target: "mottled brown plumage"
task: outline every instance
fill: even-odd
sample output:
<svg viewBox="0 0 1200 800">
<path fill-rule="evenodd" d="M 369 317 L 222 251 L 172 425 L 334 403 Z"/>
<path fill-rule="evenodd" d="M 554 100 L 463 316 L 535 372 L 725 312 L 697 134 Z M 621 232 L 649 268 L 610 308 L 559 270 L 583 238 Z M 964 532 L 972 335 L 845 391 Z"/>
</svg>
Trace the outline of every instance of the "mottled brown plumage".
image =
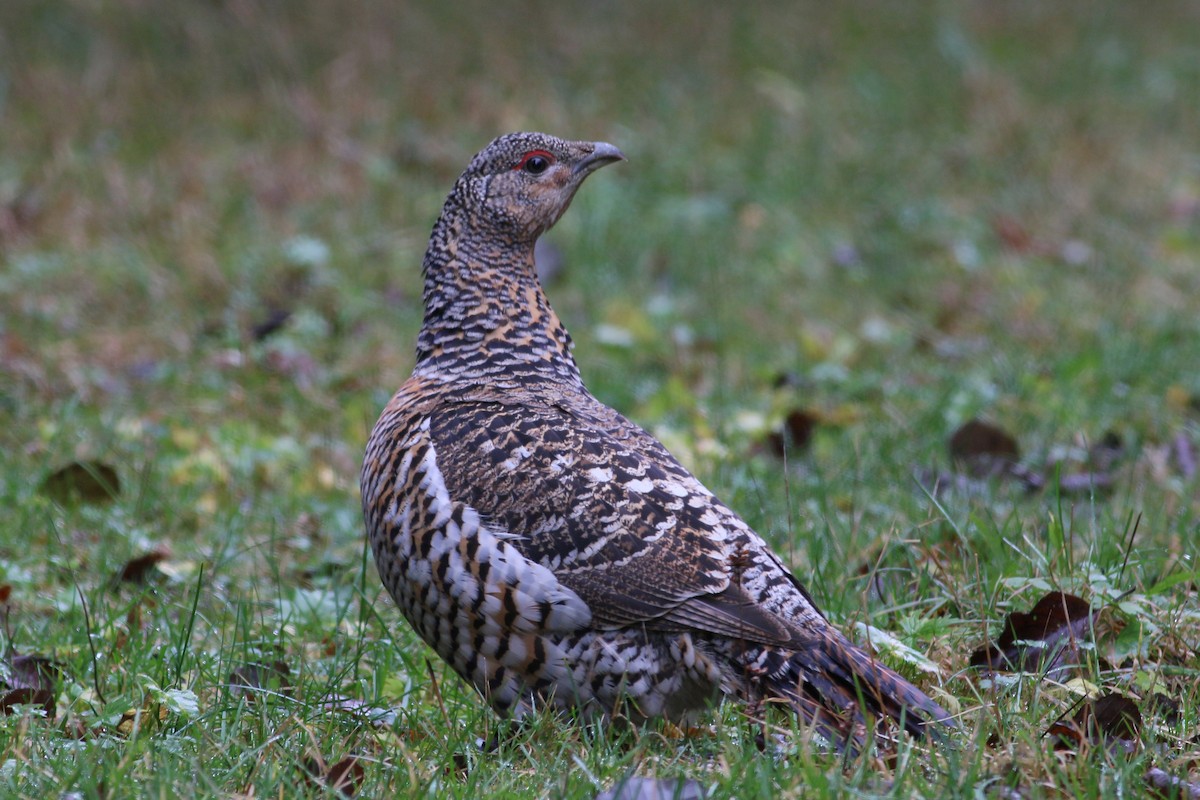
<svg viewBox="0 0 1200 800">
<path fill-rule="evenodd" d="M 952 724 L 944 709 L 847 640 L 827 622 L 796 578 L 758 535 L 675 460 L 657 440 L 588 393 L 570 352 L 571 340 L 541 291 L 533 265 L 534 241 L 560 218 L 587 174 L 624 156 L 610 144 L 565 141 L 542 134 L 522 133 L 499 137 L 473 159 L 444 204 L 424 259 L 425 313 L 413 374 L 387 405 L 369 440 L 362 475 L 362 496 L 367 529 L 382 580 L 416 631 L 502 714 L 522 715 L 541 704 L 593 714 L 683 717 L 725 694 L 754 704 L 774 700 L 789 705 L 838 744 L 861 744 L 865 710 L 922 734 L 934 723 Z"/>
</svg>

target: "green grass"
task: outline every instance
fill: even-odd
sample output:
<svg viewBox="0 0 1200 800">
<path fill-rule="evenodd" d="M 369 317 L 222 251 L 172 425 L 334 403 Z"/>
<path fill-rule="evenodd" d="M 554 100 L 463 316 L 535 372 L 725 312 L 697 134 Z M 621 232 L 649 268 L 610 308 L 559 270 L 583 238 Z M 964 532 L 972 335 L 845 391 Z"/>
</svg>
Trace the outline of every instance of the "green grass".
<svg viewBox="0 0 1200 800">
<path fill-rule="evenodd" d="M 1131 4 L 765 3 L 644 8 L 633 3 L 440 4 L 16 0 L 0 7 L 0 585 L 11 587 L 3 647 L 62 663 L 55 719 L 28 708 L 0 719 L 0 796 L 331 796 L 308 772 L 354 754 L 365 769 L 359 796 L 592 796 L 627 774 L 694 777 L 720 797 L 963 796 L 1006 784 L 1031 797 L 1141 794 L 1150 765 L 1196 781 L 1200 627 L 1195 576 L 1200 550 L 1200 485 L 1169 454 L 1176 437 L 1200 443 L 1200 16 L 1189 3 L 1158 3 L 1152 15 Z M 471 155 L 496 134 L 521 128 L 616 142 L 631 160 L 592 178 L 551 238 L 564 252 L 565 271 L 548 289 L 593 392 L 654 432 L 781 550 L 838 624 L 872 623 L 932 658 L 940 675 L 911 674 L 962 713 L 963 739 L 953 751 L 904 744 L 898 759 L 870 756 L 847 763 L 787 735 L 758 750 L 755 730 L 732 707 L 715 711 L 702 734 L 680 737 L 668 725 L 621 731 L 540 717 L 485 754 L 474 743 L 503 729 L 410 632 L 380 586 L 363 543 L 356 479 L 363 444 L 378 411 L 411 369 L 425 237 L 450 184 Z M 1074 701 L 1070 689 L 1029 678 L 990 686 L 966 669 L 969 653 L 1052 586 L 1104 605 L 1096 652 L 1114 666 L 1095 681 L 1148 699 L 1157 690 L 1181 702 L 1177 721 L 1144 700 L 1144 745 L 1135 755 L 1055 755 L 1042 733 Z M 913 479 L 915 469 L 947 467 L 946 440 L 959 424 L 980 415 L 1016 434 L 1029 464 L 1116 432 L 1126 446 L 1110 492 L 1028 495 L 1009 483 L 932 500 Z M 60 505 L 39 490 L 47 474 L 86 459 L 115 467 L 122 489 L 111 504 Z M 821 418 L 811 447 L 783 464 L 758 445 L 766 428 L 799 406 Z M 281 661 L 288 678 L 252 696 L 228 686 L 235 669 Z M 126 562 L 159 546 L 170 549 L 147 585 L 113 584 Z M 280 308 L 294 313 L 280 331 L 259 342 L 251 332 Z M 329 709 L 331 697 L 355 701 L 386 716 Z"/>
</svg>

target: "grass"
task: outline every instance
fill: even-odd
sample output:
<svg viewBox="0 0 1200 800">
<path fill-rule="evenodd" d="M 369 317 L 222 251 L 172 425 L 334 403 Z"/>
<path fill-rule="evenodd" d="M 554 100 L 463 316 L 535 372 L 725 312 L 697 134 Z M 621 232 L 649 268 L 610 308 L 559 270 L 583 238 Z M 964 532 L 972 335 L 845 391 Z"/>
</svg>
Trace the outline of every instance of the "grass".
<svg viewBox="0 0 1200 800">
<path fill-rule="evenodd" d="M 1160 3 L 1151 16 L 1128 4 L 753 4 L 644 8 L 636 4 L 435 4 L 17 0 L 0 6 L 0 581 L 9 589 L 3 641 L 10 654 L 42 654 L 62 664 L 54 719 L 27 705 L 0 719 L 0 793 L 9 796 L 331 796 L 317 775 L 350 754 L 363 769 L 358 796 L 591 796 L 628 774 L 694 777 L 717 796 L 968 795 L 1011 787 L 1022 796 L 1113 796 L 1145 792 L 1148 766 L 1197 780 L 1199 483 L 1171 453 L 1174 441 L 1200 441 L 1200 152 L 1200 17 L 1189 3 Z M 364 548 L 356 486 L 361 449 L 378 410 L 411 369 L 425 237 L 450 184 L 472 153 L 500 131 L 528 128 L 616 142 L 631 161 L 593 178 L 550 239 L 563 251 L 564 271 L 548 288 L 593 392 L 654 432 L 781 550 L 836 622 L 882 627 L 932 659 L 939 675 L 911 674 L 963 713 L 964 737 L 957 750 L 912 746 L 846 763 L 793 737 L 772 738 L 765 754 L 736 708 L 714 711 L 709 734 L 681 737 L 669 725 L 618 731 L 540 717 L 487 754 L 476 747 L 498 724 L 412 634 L 382 590 Z M 966 668 L 968 654 L 1051 587 L 1103 604 L 1093 680 L 1139 697 L 1147 725 L 1137 754 L 1053 752 L 1043 732 L 1074 701 L 1073 689 L 1032 677 L 988 683 Z M 946 468 L 950 432 L 979 415 L 1015 434 L 1030 465 L 1116 434 L 1125 445 L 1110 491 L 1026 494 L 1007 482 L 931 498 L 913 478 L 914 470 Z M 112 503 L 57 503 L 40 489 L 47 474 L 83 461 L 114 467 L 122 485 Z M 783 464 L 758 443 L 794 407 L 818 416 L 813 443 Z M 113 582 L 131 559 L 159 550 L 147 583 Z M 257 663 L 262 692 L 231 687 L 230 675 Z M 253 332 L 282 310 L 292 315 L 265 339 Z M 1155 690 L 1180 703 L 1178 719 L 1155 708 Z"/>
</svg>

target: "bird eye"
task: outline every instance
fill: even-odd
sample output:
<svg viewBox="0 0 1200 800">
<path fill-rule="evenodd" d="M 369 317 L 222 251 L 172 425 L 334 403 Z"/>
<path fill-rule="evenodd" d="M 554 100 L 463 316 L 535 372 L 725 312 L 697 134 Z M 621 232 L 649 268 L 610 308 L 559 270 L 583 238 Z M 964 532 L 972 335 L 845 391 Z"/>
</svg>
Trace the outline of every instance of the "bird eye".
<svg viewBox="0 0 1200 800">
<path fill-rule="evenodd" d="M 543 150 L 535 150 L 525 154 L 515 169 L 522 170 L 533 175 L 541 174 L 553 164 L 555 160 L 552 154 Z"/>
</svg>

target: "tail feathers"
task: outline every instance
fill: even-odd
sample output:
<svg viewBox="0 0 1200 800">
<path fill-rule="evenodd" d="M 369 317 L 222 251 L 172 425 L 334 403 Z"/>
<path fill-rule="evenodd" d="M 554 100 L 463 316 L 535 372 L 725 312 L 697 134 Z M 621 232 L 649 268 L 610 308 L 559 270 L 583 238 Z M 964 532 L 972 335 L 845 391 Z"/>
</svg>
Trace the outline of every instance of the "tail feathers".
<svg viewBox="0 0 1200 800">
<path fill-rule="evenodd" d="M 833 630 L 800 650 L 765 648 L 756 652 L 746 664 L 747 674 L 755 676 L 759 692 L 766 698 L 786 701 L 814 730 L 839 748 L 858 752 L 867 744 L 865 712 L 873 717 L 890 719 L 915 737 L 938 736 L 940 729 L 954 729 L 956 725 L 948 712 L 897 673 L 886 667 Z"/>
</svg>

